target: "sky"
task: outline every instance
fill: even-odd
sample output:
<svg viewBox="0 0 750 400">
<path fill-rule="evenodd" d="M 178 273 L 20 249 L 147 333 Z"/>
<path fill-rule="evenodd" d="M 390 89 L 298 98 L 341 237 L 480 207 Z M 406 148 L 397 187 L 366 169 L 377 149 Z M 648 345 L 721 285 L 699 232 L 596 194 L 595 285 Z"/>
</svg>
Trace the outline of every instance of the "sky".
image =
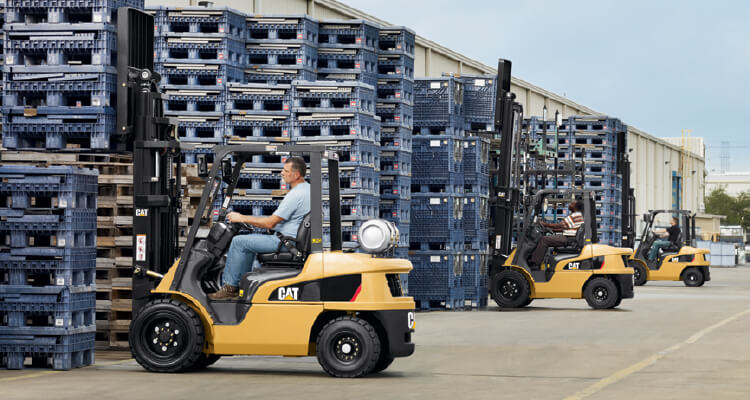
<svg viewBox="0 0 750 400">
<path fill-rule="evenodd" d="M 619 118 L 628 124 L 658 137 L 679 137 L 683 129 L 691 130 L 691 136 L 704 137 L 707 147 L 707 171 L 719 171 L 722 142 L 729 142 L 729 171 L 750 171 L 750 84 L 750 0 L 683 1 L 629 0 L 514 0 L 480 0 L 462 1 L 430 0 L 339 0 L 344 3 L 395 25 L 406 25 L 419 35 L 493 67 L 500 57 L 513 61 L 513 75 L 600 112 Z"/>
</svg>

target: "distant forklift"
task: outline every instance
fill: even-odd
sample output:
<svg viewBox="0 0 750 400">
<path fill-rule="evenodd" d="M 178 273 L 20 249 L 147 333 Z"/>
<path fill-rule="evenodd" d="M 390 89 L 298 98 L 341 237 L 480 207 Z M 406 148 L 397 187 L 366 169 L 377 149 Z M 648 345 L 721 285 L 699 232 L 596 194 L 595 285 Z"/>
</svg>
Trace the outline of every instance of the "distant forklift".
<svg viewBox="0 0 750 400">
<path fill-rule="evenodd" d="M 629 262 L 635 271 L 634 282 L 637 286 L 643 285 L 648 281 L 677 281 L 682 280 L 686 286 L 693 287 L 703 286 L 705 282 L 710 280 L 710 263 L 707 259 L 708 250 L 695 248 L 695 214 L 685 210 L 652 210 L 643 215 L 644 227 L 640 242 Z M 653 230 L 654 224 L 659 214 L 665 214 L 679 219 L 680 225 L 680 233 L 677 239 L 668 246 L 659 250 L 654 260 L 648 260 L 648 254 L 658 237 Z"/>
<path fill-rule="evenodd" d="M 494 301 L 502 308 L 524 307 L 536 298 L 585 298 L 592 308 L 600 309 L 617 307 L 623 298 L 633 298 L 633 271 L 626 263 L 633 250 L 596 244 L 597 240 L 594 195 L 588 190 L 541 190 L 532 195 L 528 194 L 521 200 L 519 179 L 523 174 L 519 166 L 525 156 L 520 149 L 520 122 L 523 118 L 521 106 L 514 102 L 515 96 L 510 90 L 511 74 L 511 62 L 500 59 L 498 65 L 498 86 L 496 97 L 495 130 L 501 133 L 500 140 L 494 139 L 491 146 L 490 167 L 490 190 L 491 220 L 489 232 L 490 251 L 489 292 Z M 528 263 L 529 257 L 543 236 L 551 232 L 539 223 L 550 198 L 574 200 L 576 196 L 581 198 L 584 204 L 584 224 L 579 228 L 574 241 L 564 248 L 551 251 L 540 268 L 531 268 Z M 523 222 L 514 217 L 522 203 Z M 516 248 L 512 248 L 514 233 L 518 244 Z"/>
</svg>

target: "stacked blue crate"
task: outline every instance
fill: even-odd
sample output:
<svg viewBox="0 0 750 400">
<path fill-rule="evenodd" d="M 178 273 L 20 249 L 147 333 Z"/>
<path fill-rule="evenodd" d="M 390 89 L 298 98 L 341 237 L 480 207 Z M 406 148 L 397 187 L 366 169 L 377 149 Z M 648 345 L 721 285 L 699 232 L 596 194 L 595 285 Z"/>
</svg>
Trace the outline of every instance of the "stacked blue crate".
<svg viewBox="0 0 750 400">
<path fill-rule="evenodd" d="M 412 172 L 410 258 L 415 267 L 409 278 L 409 293 L 422 305 L 438 303 L 446 305 L 464 303 L 465 291 L 462 279 L 463 268 L 440 268 L 441 275 L 437 275 L 431 280 L 427 278 L 429 273 L 437 273 L 433 270 L 452 258 L 463 267 L 463 253 L 465 242 L 465 232 L 463 227 L 464 211 L 464 173 L 463 152 L 465 125 L 462 113 L 463 96 L 462 83 L 453 77 L 416 79 L 414 87 L 414 124 L 412 140 Z"/>
<path fill-rule="evenodd" d="M 5 20 L 5 0 L 0 0 L 0 85 L 4 85 L 4 31 L 3 27 Z M 2 141 L 2 109 L 3 103 L 2 96 L 0 96 L 0 148 L 3 148 Z"/>
<path fill-rule="evenodd" d="M 15 149 L 99 151 L 118 150 L 115 126 L 114 101 L 116 90 L 116 71 L 114 67 L 117 47 L 115 26 L 117 7 L 124 6 L 143 8 L 143 0 L 36 1 L 24 0 L 7 0 L 5 9 L 4 42 L 5 59 L 3 69 L 5 80 L 3 98 L 3 141 L 5 147 Z"/>
<path fill-rule="evenodd" d="M 247 29 L 247 37 L 246 44 L 250 57 L 249 64 L 245 69 L 245 77 L 247 82 L 256 83 L 274 83 L 289 84 L 294 80 L 304 80 L 311 81 L 316 79 L 317 51 L 319 28 L 318 21 L 306 15 L 255 15 L 246 17 Z"/>
<path fill-rule="evenodd" d="M 46 168 L 2 166 L 0 170 L 0 368 L 23 369 L 28 358 L 34 365 L 63 370 L 94 364 L 95 325 L 96 225 L 97 214 L 96 199 L 98 191 L 98 171 L 69 167 L 54 167 Z"/>
<path fill-rule="evenodd" d="M 381 164 L 381 156 L 379 147 L 380 122 L 375 115 L 375 87 L 359 81 L 294 81 L 292 86 L 293 94 L 291 142 L 299 144 L 322 144 L 340 154 L 340 183 L 342 198 L 342 234 L 345 247 L 354 247 L 357 240 L 357 232 L 362 223 L 368 219 L 378 217 L 379 190 L 378 185 L 378 170 Z M 326 231 L 324 242 L 329 243 L 329 239 Z M 327 175 L 324 175 L 324 188 L 327 183 Z"/>
<path fill-rule="evenodd" d="M 461 74 L 455 76 L 463 85 L 463 114 L 466 124 L 467 130 L 478 132 L 490 132 L 494 130 L 495 105 L 497 85 L 496 82 L 496 75 L 476 74 Z"/>
<path fill-rule="evenodd" d="M 179 119 L 178 134 L 181 140 L 189 142 L 220 144 L 225 143 L 225 112 L 226 88 L 228 84 L 244 81 L 244 67 L 248 61 L 245 45 L 247 27 L 244 13 L 228 8 L 180 7 L 158 7 L 148 9 L 155 15 L 155 70 L 162 75 L 161 89 L 167 96 L 165 115 Z"/>
<path fill-rule="evenodd" d="M 340 81 L 357 81 L 366 83 L 373 86 L 377 85 L 377 76 L 378 56 L 377 52 L 380 26 L 365 20 L 325 20 L 320 22 L 318 41 L 318 58 L 317 67 L 318 79 Z"/>
<path fill-rule="evenodd" d="M 410 240 L 410 211 L 412 165 L 411 139 L 413 124 L 413 105 L 414 55 L 414 32 L 405 27 L 393 26 L 379 29 L 377 48 L 377 114 L 381 119 L 381 162 L 380 166 L 381 192 L 380 217 L 395 223 L 400 231 L 400 242 L 396 257 L 407 257 Z M 409 95 L 403 95 L 405 87 L 409 87 Z M 408 276 L 404 274 L 403 281 L 406 282 Z"/>
</svg>

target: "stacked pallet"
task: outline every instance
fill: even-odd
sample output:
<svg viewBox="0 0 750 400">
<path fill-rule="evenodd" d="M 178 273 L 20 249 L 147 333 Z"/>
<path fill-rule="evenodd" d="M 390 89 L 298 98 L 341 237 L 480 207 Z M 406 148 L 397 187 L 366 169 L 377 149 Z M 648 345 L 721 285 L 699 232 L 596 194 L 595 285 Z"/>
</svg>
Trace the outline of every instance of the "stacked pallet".
<svg viewBox="0 0 750 400">
<path fill-rule="evenodd" d="M 0 171 L 0 366 L 10 369 L 21 369 L 28 365 L 63 370 L 94 364 L 95 322 L 96 214 L 97 172 L 73 167 L 1 166 Z"/>
<path fill-rule="evenodd" d="M 556 127 L 554 121 L 543 121 L 533 117 L 524 121 L 524 129 L 532 138 L 539 139 L 543 130 L 543 124 L 547 123 L 547 148 L 551 150 L 556 149 L 559 166 L 575 162 L 581 173 L 558 177 L 556 184 L 550 176 L 546 182 L 537 182 L 537 188 L 552 187 L 589 189 L 595 191 L 597 227 L 599 243 L 620 246 L 622 226 L 622 177 L 617 167 L 619 155 L 627 150 L 626 142 L 627 126 L 618 119 L 605 116 L 584 117 L 574 116 L 562 121 L 562 126 Z M 565 204 L 549 212 L 555 216 L 560 217 L 567 213 Z M 548 158 L 546 168 L 554 170 L 553 160 Z M 555 135 L 558 141 L 555 145 Z"/>
<path fill-rule="evenodd" d="M 380 30 L 378 46 L 377 114 L 381 119 L 380 207 L 380 217 L 389 220 L 397 225 L 400 233 L 400 242 L 395 255 L 400 258 L 408 257 L 410 213 L 412 164 L 412 150 L 411 143 L 413 124 L 414 49 L 415 33 L 404 27 L 387 27 Z M 404 275 L 403 287 L 408 287 L 406 280 L 408 276 Z"/>
<path fill-rule="evenodd" d="M 306 15 L 251 15 L 246 18 L 247 26 L 247 37 L 246 46 L 249 56 L 249 67 L 245 68 L 245 78 L 248 83 L 263 83 L 290 84 L 295 80 L 311 81 L 316 79 L 317 55 L 317 47 L 319 39 L 319 21 Z"/>
</svg>

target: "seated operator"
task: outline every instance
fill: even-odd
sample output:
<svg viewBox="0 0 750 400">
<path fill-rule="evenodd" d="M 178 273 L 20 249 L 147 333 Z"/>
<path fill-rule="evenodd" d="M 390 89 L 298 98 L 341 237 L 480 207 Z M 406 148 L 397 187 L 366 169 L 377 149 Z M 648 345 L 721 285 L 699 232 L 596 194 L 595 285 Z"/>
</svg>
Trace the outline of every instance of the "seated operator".
<svg viewBox="0 0 750 400">
<path fill-rule="evenodd" d="M 304 218 L 310 211 L 310 185 L 305 181 L 306 169 L 305 161 L 299 157 L 291 157 L 285 161 L 281 174 L 282 178 L 291 188 L 284 198 L 275 212 L 269 216 L 249 216 L 234 212 L 227 214 L 227 221 L 235 223 L 243 223 L 261 228 L 272 229 L 286 236 L 296 237 L 298 228 Z M 271 253 L 276 251 L 280 243 L 280 239 L 276 235 L 262 234 L 235 235 L 231 243 L 222 277 L 223 287 L 218 291 L 207 296 L 213 300 L 227 300 L 239 298 L 238 284 L 242 276 L 251 270 L 258 253 Z"/>
<path fill-rule="evenodd" d="M 548 223 L 540 220 L 540 224 L 556 232 L 562 232 L 562 234 L 552 235 L 542 237 L 531 257 L 530 264 L 531 267 L 540 267 L 548 247 L 561 247 L 567 245 L 570 240 L 574 240 L 578 229 L 583 224 L 584 220 L 582 213 L 584 204 L 580 201 L 573 201 L 568 206 L 570 214 L 559 223 Z"/>
<path fill-rule="evenodd" d="M 678 225 L 678 219 L 674 216 L 670 221 L 670 227 L 666 229 L 654 229 L 652 232 L 660 238 L 667 238 L 667 240 L 661 239 L 655 240 L 649 251 L 648 260 L 652 261 L 656 259 L 659 249 L 670 246 L 672 244 L 677 242 L 680 233 L 680 229 Z"/>
</svg>

